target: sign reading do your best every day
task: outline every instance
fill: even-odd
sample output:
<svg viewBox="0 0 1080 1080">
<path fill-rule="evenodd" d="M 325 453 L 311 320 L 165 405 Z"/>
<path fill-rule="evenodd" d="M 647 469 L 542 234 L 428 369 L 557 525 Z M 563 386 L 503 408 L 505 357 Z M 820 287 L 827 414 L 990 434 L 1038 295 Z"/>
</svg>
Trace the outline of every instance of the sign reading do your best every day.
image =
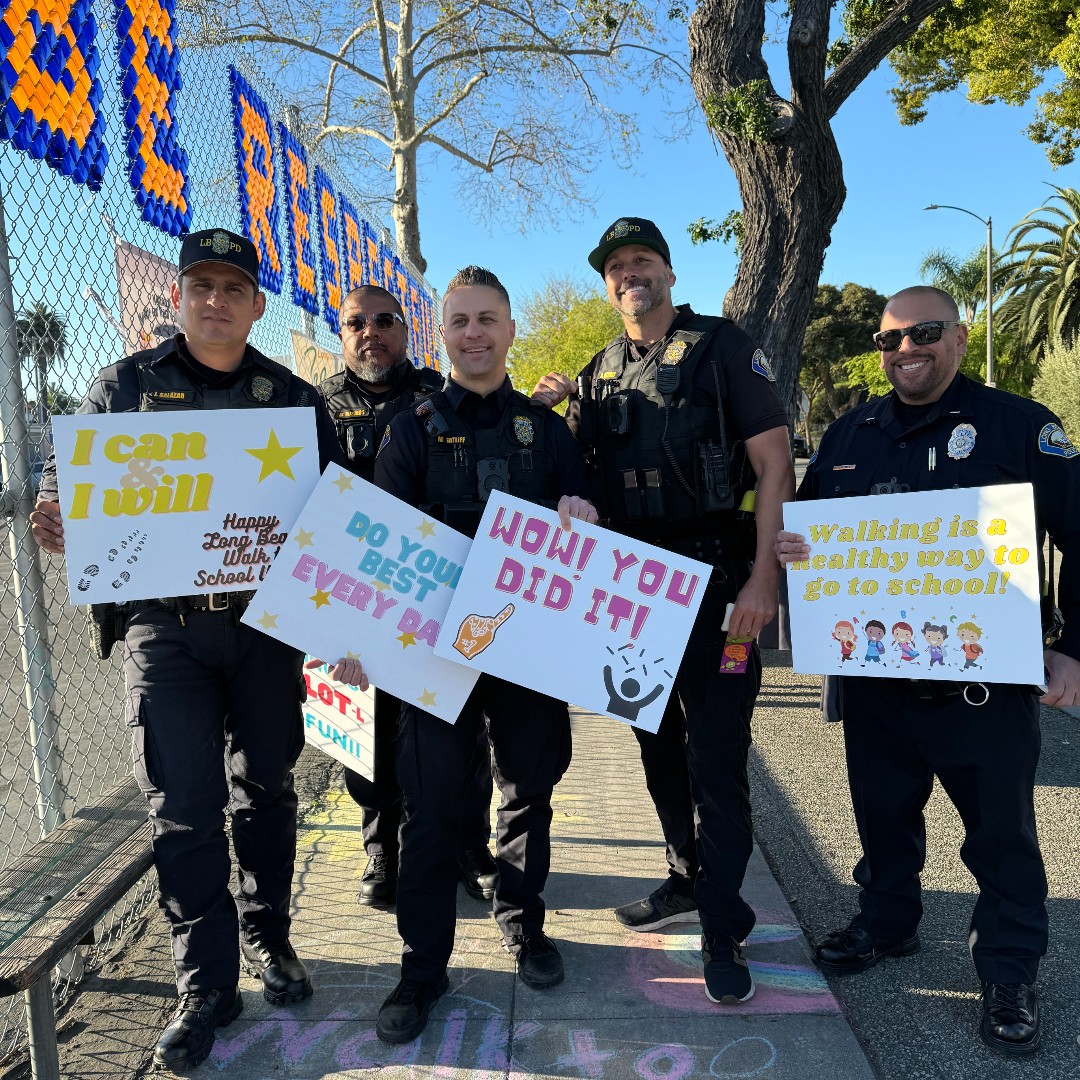
<svg viewBox="0 0 1080 1080">
<path fill-rule="evenodd" d="M 292 523 L 318 480 L 319 464 L 313 408 L 275 408 L 268 409 L 60 415 L 53 418 L 53 435 L 64 528 L 69 593 L 73 604 L 119 602 L 159 597 L 256 589 L 284 544 Z"/>
<path fill-rule="evenodd" d="M 501 492 L 491 494 L 435 648 L 436 654 L 653 732 L 658 728 L 711 571 L 709 566 L 584 522 L 573 520 L 571 530 L 561 529 L 557 513 Z"/>
<path fill-rule="evenodd" d="M 805 536 L 811 548 L 808 559 L 787 567 L 794 670 L 801 673 L 1040 684 L 1043 680 L 1040 586 L 1032 488 L 1029 483 L 791 503 L 784 506 L 784 528 Z"/>
</svg>

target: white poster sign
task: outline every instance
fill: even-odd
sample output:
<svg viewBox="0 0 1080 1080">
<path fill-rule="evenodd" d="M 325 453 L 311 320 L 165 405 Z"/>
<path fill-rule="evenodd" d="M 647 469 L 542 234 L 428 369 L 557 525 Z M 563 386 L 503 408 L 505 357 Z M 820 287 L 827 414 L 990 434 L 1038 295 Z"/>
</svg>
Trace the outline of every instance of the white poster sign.
<svg viewBox="0 0 1080 1080">
<path fill-rule="evenodd" d="M 313 408 L 275 408 L 65 415 L 53 417 L 53 436 L 64 530 L 69 591 L 72 603 L 81 604 L 255 589 L 266 574 L 295 517 L 318 480 L 319 462 Z"/>
<path fill-rule="evenodd" d="M 305 738 L 308 743 L 369 780 L 374 780 L 374 690 L 361 691 L 357 686 L 331 681 L 328 676 L 328 664 L 324 663 L 317 668 L 305 669 L 304 676 L 307 689 L 307 701 L 304 707 Z"/>
<path fill-rule="evenodd" d="M 331 662 L 342 656 L 359 657 L 371 683 L 453 724 L 478 677 L 476 672 L 435 656 L 434 645 L 469 548 L 469 539 L 350 473 L 334 466 L 327 470 L 299 515 L 285 548 L 242 621 L 308 653 Z"/>
<path fill-rule="evenodd" d="M 469 666 L 654 732 L 658 727 L 711 571 L 709 566 L 596 526 L 574 521 L 571 531 L 561 529 L 557 513 L 498 491 L 490 496 L 435 652 Z"/>
<path fill-rule="evenodd" d="M 802 673 L 1041 684 L 1043 673 L 1037 545 L 1031 484 L 995 486 L 790 503 L 784 506 L 785 529 L 802 534 L 811 545 L 809 559 L 787 568 L 794 670 Z"/>
</svg>

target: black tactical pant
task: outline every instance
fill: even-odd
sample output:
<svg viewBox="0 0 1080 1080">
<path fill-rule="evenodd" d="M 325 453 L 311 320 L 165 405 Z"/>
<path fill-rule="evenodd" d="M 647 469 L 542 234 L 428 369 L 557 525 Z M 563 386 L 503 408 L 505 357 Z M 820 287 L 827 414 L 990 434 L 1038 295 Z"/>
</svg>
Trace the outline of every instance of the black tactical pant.
<svg viewBox="0 0 1080 1080">
<path fill-rule="evenodd" d="M 373 764 L 374 780 L 369 780 L 353 770 L 345 769 L 345 782 L 348 792 L 362 809 L 362 839 L 367 855 L 383 853 L 397 866 L 399 852 L 399 831 L 402 815 L 402 796 L 396 773 L 396 741 L 401 701 L 377 688 L 374 693 L 375 730 Z M 457 840 L 459 852 L 487 847 L 490 830 L 490 807 L 493 785 L 486 731 L 480 730 L 470 771 L 470 781 L 463 796 Z"/>
<path fill-rule="evenodd" d="M 747 764 L 751 737 L 751 719 L 761 680 L 760 654 L 754 644 L 745 672 L 737 674 L 720 671 L 726 634 L 720 630 L 726 604 L 735 594 L 733 579 L 708 585 L 659 728 L 655 734 L 635 728 L 647 784 L 666 840 L 670 888 L 695 896 L 703 930 L 743 940 L 755 925 L 755 913 L 739 895 L 753 843 Z"/>
<path fill-rule="evenodd" d="M 497 813 L 496 852 L 499 880 L 494 899 L 494 914 L 505 939 L 542 929 L 546 909 L 541 897 L 550 865 L 551 792 L 571 762 L 571 733 L 567 704 L 485 674 L 480 676 L 455 725 L 405 704 L 398 736 L 398 776 L 404 796 L 401 861 L 397 903 L 397 925 L 404 944 L 401 976 L 425 982 L 437 981 L 446 970 L 453 949 L 456 921 L 458 808 L 470 784 L 478 732 L 486 731 L 501 799 Z"/>
<path fill-rule="evenodd" d="M 922 699 L 909 681 L 896 679 L 884 684 L 873 678 L 841 677 L 839 699 L 844 728 L 849 783 L 863 854 L 852 875 L 861 887 L 859 924 L 877 944 L 889 944 L 915 934 L 923 911 L 920 882 L 926 854 L 924 810 L 936 776 L 964 822 L 965 836 L 959 855 L 978 883 L 979 894 L 971 920 L 971 952 L 977 973 L 984 982 L 1033 983 L 1048 943 L 1047 882 L 1037 837 L 1033 793 L 1041 742 L 1038 699 L 1030 687 L 990 684 L 987 703 L 978 707 L 967 704 L 960 695 Z M 979 701 L 982 691 L 976 687 L 970 696 Z"/>
<path fill-rule="evenodd" d="M 306 699 L 301 652 L 237 622 L 235 611 L 185 613 L 183 626 L 178 615 L 152 602 L 136 604 L 125 637 L 124 663 L 135 775 L 150 804 L 160 904 L 170 924 L 179 993 L 235 986 L 239 976 L 239 938 L 277 944 L 287 938 L 296 842 L 296 799 L 291 771 L 304 743 L 301 702 Z M 229 895 L 230 862 L 224 810 L 231 803 L 233 844 L 238 866 L 237 895 Z"/>
</svg>

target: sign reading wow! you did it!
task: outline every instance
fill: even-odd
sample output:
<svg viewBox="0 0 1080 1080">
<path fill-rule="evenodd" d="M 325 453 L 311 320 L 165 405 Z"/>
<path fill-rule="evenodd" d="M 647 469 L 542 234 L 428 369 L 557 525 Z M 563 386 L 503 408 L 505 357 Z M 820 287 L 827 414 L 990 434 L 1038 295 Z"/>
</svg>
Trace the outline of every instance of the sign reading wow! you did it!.
<svg viewBox="0 0 1080 1080">
<path fill-rule="evenodd" d="M 325 473 L 298 518 L 284 550 L 244 616 L 243 622 L 317 657 L 330 660 L 345 656 L 358 657 L 372 684 L 453 724 L 476 681 L 478 673 L 435 656 L 434 646 L 469 549 L 469 539 L 352 474 L 332 465 Z"/>
<path fill-rule="evenodd" d="M 314 412 L 312 408 L 262 409 L 59 415 L 53 419 L 53 438 L 64 530 L 69 591 L 72 603 L 80 604 L 257 589 L 285 541 L 292 522 L 318 480 L 319 466 Z"/>
<path fill-rule="evenodd" d="M 653 732 L 657 731 L 710 574 L 710 566 L 575 519 L 572 530 L 562 530 L 557 513 L 498 491 L 491 495 L 436 647 L 436 654 Z"/>
<path fill-rule="evenodd" d="M 1043 680 L 1040 593 L 1032 485 L 1018 484 L 792 503 L 784 505 L 785 529 L 802 534 L 811 546 L 808 559 L 787 567 L 794 670 L 803 673 L 1040 684 Z"/>
</svg>

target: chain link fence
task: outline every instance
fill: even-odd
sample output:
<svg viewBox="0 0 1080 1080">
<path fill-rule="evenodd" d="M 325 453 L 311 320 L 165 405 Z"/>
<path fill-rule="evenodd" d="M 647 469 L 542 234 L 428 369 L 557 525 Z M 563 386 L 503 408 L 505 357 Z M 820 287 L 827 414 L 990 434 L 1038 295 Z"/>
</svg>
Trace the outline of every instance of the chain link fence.
<svg viewBox="0 0 1080 1080">
<path fill-rule="evenodd" d="M 107 663 L 94 660 L 85 641 L 83 612 L 68 603 L 62 558 L 38 554 L 27 525 L 42 464 L 49 454 L 49 421 L 52 414 L 74 411 L 99 368 L 177 331 L 167 292 L 182 232 L 220 226 L 252 235 L 252 220 L 237 162 L 240 135 L 235 124 L 237 75 L 270 116 L 277 158 L 284 157 L 282 124 L 303 145 L 289 108 L 251 60 L 227 48 L 163 49 L 173 11 L 166 0 L 46 5 L 37 0 L 10 0 L 0 18 L 0 366 L 0 405 L 6 538 L 0 553 L 0 659 L 4 675 L 0 713 L 0 869 L 8 866 L 40 837 L 129 773 L 119 649 Z M 333 281 L 319 202 L 329 185 L 336 210 L 352 212 L 354 221 L 339 220 L 338 297 L 362 279 L 387 283 L 407 307 L 415 361 L 442 367 L 434 334 L 434 293 L 416 272 L 396 258 L 388 234 L 330 162 L 308 147 L 310 259 L 317 263 L 318 315 L 296 306 L 289 238 L 301 208 L 281 168 L 276 169 L 281 283 L 250 339 L 262 351 L 316 382 L 337 367 Z M 186 195 L 187 217 L 141 199 L 148 181 L 133 182 L 140 151 L 139 89 L 131 74 L 141 63 L 171 95 L 153 101 L 145 108 L 171 112 L 172 131 L 159 130 L 151 156 L 187 166 Z M 97 956 L 110 949 L 154 893 L 146 880 L 97 930 Z M 0 1065 L 22 1049 L 25 1038 L 23 1000 L 17 997 L 0 1001 Z M 96 118 L 93 127 L 65 143 L 56 133 L 77 128 L 80 115 Z M 77 969 L 54 980 L 59 999 L 79 976 Z M 172 28 L 172 41 L 183 41 L 183 15 Z M 255 152 L 254 167 L 265 169 L 267 162 Z"/>
</svg>

